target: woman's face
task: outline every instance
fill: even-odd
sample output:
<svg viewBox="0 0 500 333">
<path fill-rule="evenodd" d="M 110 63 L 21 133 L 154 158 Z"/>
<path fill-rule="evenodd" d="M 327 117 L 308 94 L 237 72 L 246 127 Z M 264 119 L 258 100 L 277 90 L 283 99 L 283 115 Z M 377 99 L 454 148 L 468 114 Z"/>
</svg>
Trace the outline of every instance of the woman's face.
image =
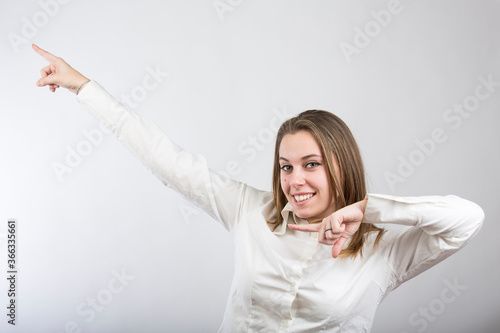
<svg viewBox="0 0 500 333">
<path fill-rule="evenodd" d="M 332 193 L 328 178 L 327 169 L 324 163 L 320 147 L 311 133 L 307 131 L 300 131 L 293 134 L 286 134 L 282 140 L 279 149 L 279 157 L 281 181 L 281 187 L 289 202 L 292 205 L 294 213 L 299 217 L 307 220 L 311 223 L 318 222 L 335 211 L 332 199 Z M 336 172 L 338 178 L 338 166 L 336 162 L 335 165 Z"/>
</svg>

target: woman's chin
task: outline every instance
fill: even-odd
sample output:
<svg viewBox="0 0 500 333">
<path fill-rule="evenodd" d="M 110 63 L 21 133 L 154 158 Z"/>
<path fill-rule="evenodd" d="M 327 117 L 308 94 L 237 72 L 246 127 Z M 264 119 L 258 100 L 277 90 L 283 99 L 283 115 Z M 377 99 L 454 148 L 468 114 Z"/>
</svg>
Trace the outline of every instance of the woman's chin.
<svg viewBox="0 0 500 333">
<path fill-rule="evenodd" d="M 299 209 L 295 209 L 297 210 L 294 210 L 295 215 L 300 218 L 303 219 L 307 220 L 311 218 L 313 215 L 309 212 L 305 210 Z"/>
<path fill-rule="evenodd" d="M 310 223 L 315 223 L 322 222 L 322 220 L 327 216 L 323 216 L 326 214 L 318 214 L 313 212 L 302 210 L 300 210 L 300 209 L 296 211 L 294 210 L 295 217 L 296 216 L 301 219 L 306 220 Z"/>
</svg>

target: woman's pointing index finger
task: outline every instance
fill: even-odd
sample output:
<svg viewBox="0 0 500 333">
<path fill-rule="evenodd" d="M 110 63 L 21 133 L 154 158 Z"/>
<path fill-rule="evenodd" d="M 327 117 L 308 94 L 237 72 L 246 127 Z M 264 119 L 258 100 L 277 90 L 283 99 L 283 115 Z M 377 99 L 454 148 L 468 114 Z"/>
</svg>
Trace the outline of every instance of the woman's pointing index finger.
<svg viewBox="0 0 500 333">
<path fill-rule="evenodd" d="M 288 224 L 289 228 L 293 230 L 295 230 L 307 232 L 318 232 L 320 229 L 321 224 L 319 223 L 314 223 L 312 224 L 304 224 L 300 225 L 292 224 Z"/>
<path fill-rule="evenodd" d="M 43 57 L 43 58 L 51 63 L 56 62 L 54 61 L 58 58 L 57 57 L 50 53 L 42 49 L 36 45 L 34 44 L 32 44 L 32 46 L 33 50 Z"/>
</svg>

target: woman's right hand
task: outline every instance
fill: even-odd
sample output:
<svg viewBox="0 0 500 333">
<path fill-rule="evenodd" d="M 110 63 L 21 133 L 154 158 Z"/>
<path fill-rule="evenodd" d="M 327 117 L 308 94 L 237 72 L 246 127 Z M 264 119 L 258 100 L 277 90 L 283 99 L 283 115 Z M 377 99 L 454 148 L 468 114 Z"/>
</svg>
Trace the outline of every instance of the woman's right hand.
<svg viewBox="0 0 500 333">
<path fill-rule="evenodd" d="M 295 230 L 309 232 L 318 232 L 318 242 L 327 245 L 332 245 L 332 257 L 336 258 L 339 256 L 346 241 L 354 235 L 361 225 L 368 200 L 366 197 L 365 199 L 342 208 L 336 211 L 332 214 L 326 217 L 319 223 L 313 223 L 300 225 L 292 224 L 288 224 L 291 230 Z"/>
<path fill-rule="evenodd" d="M 41 55 L 44 59 L 48 61 L 49 65 L 41 69 L 41 78 L 36 83 L 37 86 L 49 86 L 51 91 L 55 92 L 57 88 L 62 87 L 66 88 L 75 94 L 80 86 L 89 80 L 89 79 L 74 69 L 61 58 L 57 57 L 33 44 L 32 47 L 34 51 Z M 80 90 L 85 86 L 83 85 Z"/>
</svg>

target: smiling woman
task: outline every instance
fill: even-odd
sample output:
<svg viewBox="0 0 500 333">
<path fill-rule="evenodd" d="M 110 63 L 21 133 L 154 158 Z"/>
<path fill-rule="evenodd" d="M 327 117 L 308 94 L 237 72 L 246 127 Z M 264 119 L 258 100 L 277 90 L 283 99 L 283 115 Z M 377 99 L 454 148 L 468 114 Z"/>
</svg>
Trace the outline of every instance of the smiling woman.
<svg viewBox="0 0 500 333">
<path fill-rule="evenodd" d="M 345 123 L 329 112 L 317 110 L 306 111 L 284 122 L 279 129 L 276 142 L 272 194 L 231 179 L 219 187 L 224 178 L 210 169 L 202 156 L 189 153 L 173 143 L 157 125 L 121 104 L 96 82 L 80 74 L 60 58 L 34 46 L 34 50 L 48 61 L 49 65 L 42 69 L 38 86 L 48 86 L 52 92 L 63 86 L 77 95 L 77 100 L 95 116 L 166 185 L 179 192 L 219 222 L 231 233 L 235 242 L 235 273 L 220 332 L 369 332 L 378 306 L 388 293 L 403 283 L 443 260 L 464 246 L 479 230 L 484 219 L 483 209 L 471 202 L 454 196 L 399 197 L 366 193 L 363 165 L 356 142 Z M 401 229 L 385 231 L 374 224 L 402 224 Z M 334 259 L 340 255 L 353 260 Z"/>
<path fill-rule="evenodd" d="M 341 208 L 359 202 L 365 198 L 366 192 L 363 162 L 356 142 L 351 132 L 347 126 L 340 118 L 329 112 L 321 110 L 309 110 L 284 122 L 278 132 L 276 141 L 273 176 L 273 183 L 274 201 L 277 212 L 281 212 L 288 202 L 296 216 L 306 220 L 310 223 L 318 223 Z M 332 226 L 325 222 L 324 227 L 319 235 L 327 237 L 331 241 L 336 241 L 336 246 L 342 257 L 355 256 L 361 252 L 365 233 L 372 232 L 378 232 L 375 244 L 377 244 L 384 231 L 372 224 L 348 225 L 353 233 L 349 235 L 339 234 L 333 227 L 329 233 L 324 231 Z M 278 227 L 283 221 L 283 217 L 279 214 L 274 224 L 274 228 Z M 349 246 L 340 252 L 345 242 L 352 237 Z M 339 254 L 335 252 L 334 257 Z"/>
</svg>

